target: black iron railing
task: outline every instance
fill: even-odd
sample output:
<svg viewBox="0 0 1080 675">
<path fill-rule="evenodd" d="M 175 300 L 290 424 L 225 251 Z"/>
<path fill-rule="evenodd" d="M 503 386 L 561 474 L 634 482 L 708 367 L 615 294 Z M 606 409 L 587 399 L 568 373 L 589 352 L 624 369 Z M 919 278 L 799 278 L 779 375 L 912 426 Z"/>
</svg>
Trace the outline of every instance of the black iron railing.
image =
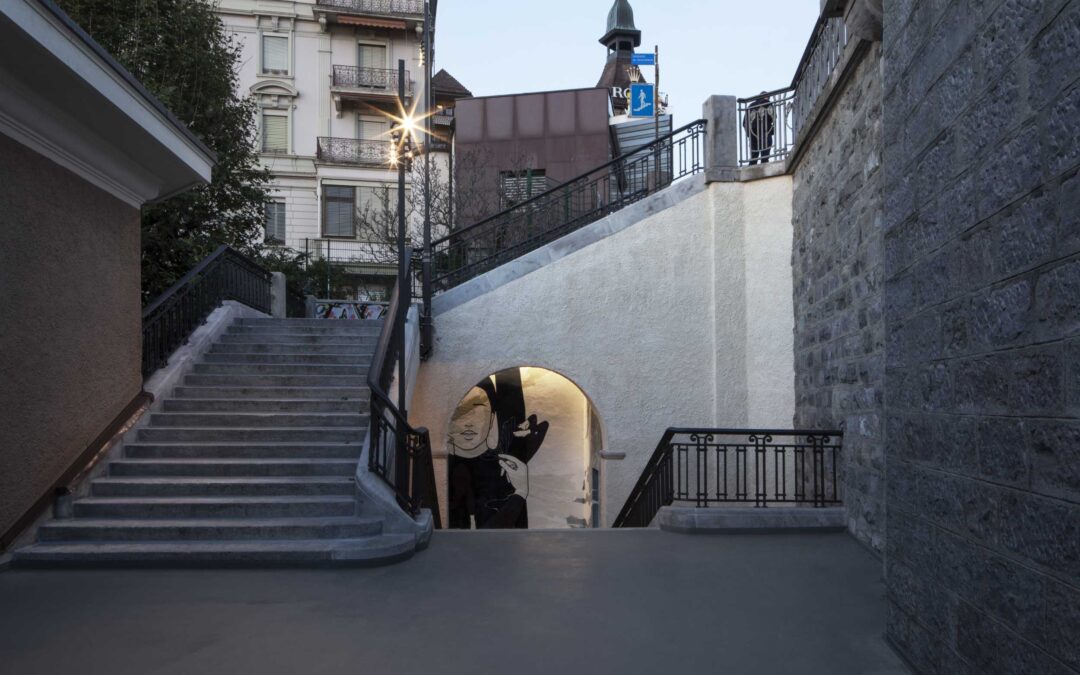
<svg viewBox="0 0 1080 675">
<path fill-rule="evenodd" d="M 398 89 L 397 70 L 340 65 L 333 65 L 333 81 L 334 88 L 361 89 L 372 90 L 396 97 Z M 407 94 L 412 94 L 412 83 L 407 70 L 404 80 Z"/>
<path fill-rule="evenodd" d="M 444 291 L 598 220 L 671 185 L 676 180 L 704 170 L 703 148 L 707 122 L 700 120 L 683 127 L 656 141 L 616 158 L 597 168 L 475 224 L 457 231 L 432 243 L 433 263 L 432 281 L 434 290 Z"/>
<path fill-rule="evenodd" d="M 169 289 L 145 308 L 142 317 L 143 326 L 142 333 L 143 349 L 142 372 L 147 377 L 168 362 L 171 355 L 188 340 L 191 335 L 217 307 L 227 300 L 235 300 L 267 314 L 271 313 L 271 273 L 259 265 L 228 246 L 221 246 Z"/>
<path fill-rule="evenodd" d="M 793 108 L 795 89 L 790 87 L 772 92 L 766 92 L 754 97 L 738 99 L 737 104 L 739 119 L 739 166 L 747 166 L 788 160 L 794 145 L 793 126 Z"/>
<path fill-rule="evenodd" d="M 792 103 L 792 139 L 796 141 L 818 99 L 840 62 L 848 43 L 849 36 L 843 17 L 834 17 L 822 16 L 816 26 L 795 74 L 792 85 L 795 91 Z"/>
<path fill-rule="evenodd" d="M 424 0 L 317 0 L 317 5 L 321 8 L 325 8 L 349 14 L 394 16 L 405 15 L 417 16 L 424 14 Z"/>
<path fill-rule="evenodd" d="M 399 360 L 399 345 L 403 343 L 400 331 L 404 329 L 405 322 L 401 318 L 402 313 L 407 314 L 412 303 L 412 291 L 400 292 L 401 286 L 396 284 L 385 318 L 368 375 L 368 383 L 371 392 L 370 419 L 369 469 L 383 480 L 392 489 L 401 508 L 414 517 L 424 508 L 431 510 L 435 529 L 441 529 L 430 437 L 427 428 L 413 428 L 388 393 L 394 380 L 395 365 Z M 410 278 L 413 274 L 412 251 L 407 250 L 405 272 Z M 399 373 L 398 377 L 406 377 L 405 373 Z"/>
<path fill-rule="evenodd" d="M 840 504 L 838 475 L 842 437 L 842 431 L 696 429 L 672 429 L 665 433 L 615 521 L 612 527 L 648 527 L 661 507 L 680 502 L 701 508 L 724 505 L 750 505 L 756 507 L 789 504 L 822 507 Z"/>
<path fill-rule="evenodd" d="M 367 140 L 348 138 L 326 137 L 318 137 L 317 142 L 317 157 L 319 161 L 378 167 L 389 167 L 391 162 L 392 145 L 390 141 Z"/>
</svg>

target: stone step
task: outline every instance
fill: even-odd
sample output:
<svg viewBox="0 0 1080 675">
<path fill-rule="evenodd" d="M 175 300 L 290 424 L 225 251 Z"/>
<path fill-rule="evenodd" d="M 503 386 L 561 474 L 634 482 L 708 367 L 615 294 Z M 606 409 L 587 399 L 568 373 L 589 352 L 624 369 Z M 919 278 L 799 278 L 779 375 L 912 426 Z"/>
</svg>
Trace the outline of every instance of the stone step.
<svg viewBox="0 0 1080 675">
<path fill-rule="evenodd" d="M 336 459 L 352 459 L 351 466 L 355 467 L 363 446 L 357 443 L 136 443 L 124 444 L 125 459 L 204 459 L 217 460 L 240 459 L 262 459 L 261 466 L 275 459 L 292 459 L 298 461 L 302 458 L 331 460 Z M 115 460 L 109 465 L 112 469 L 125 460 Z M 207 470 L 225 471 L 227 467 L 207 468 Z"/>
<path fill-rule="evenodd" d="M 356 502 L 352 496 L 305 496 L 301 497 L 162 497 L 154 498 L 92 497 L 76 500 L 73 505 L 76 518 L 261 518 L 282 518 L 352 516 L 356 515 Z"/>
<path fill-rule="evenodd" d="M 321 539 L 352 539 L 379 535 L 382 531 L 382 520 L 373 518 L 347 517 L 328 517 L 324 518 L 289 518 L 232 520 L 210 519 L 182 519 L 130 520 L 108 519 L 99 520 L 71 519 L 50 522 L 39 528 L 39 539 L 43 542 L 60 542 L 191 541 Z"/>
<path fill-rule="evenodd" d="M 350 376 L 306 375 L 259 375 L 221 374 L 190 374 L 185 376 L 184 384 L 190 386 L 239 387 L 367 387 L 367 376 L 354 375 Z"/>
<path fill-rule="evenodd" d="M 332 399 L 275 399 L 267 398 L 251 399 L 247 398 L 223 399 L 169 398 L 163 401 L 163 410 L 170 413 L 181 412 L 217 412 L 272 413 L 276 412 L 297 413 L 309 412 L 314 413 L 366 413 L 370 404 L 370 398 L 362 398 L 358 400 Z"/>
<path fill-rule="evenodd" d="M 377 342 L 377 336 L 325 335 L 297 333 L 254 334 L 238 333 L 224 333 L 218 340 L 220 344 L 274 344 L 307 345 L 342 346 L 366 347 L 370 351 Z"/>
<path fill-rule="evenodd" d="M 295 566 L 367 566 L 393 563 L 411 557 L 416 547 L 415 536 L 410 534 L 385 534 L 357 539 L 333 539 L 266 541 L 76 543 L 59 542 L 35 544 L 17 551 L 15 564 L 21 567 L 53 568 L 139 566 L 218 568 L 222 567 Z"/>
<path fill-rule="evenodd" d="M 372 361 L 372 354 L 277 354 L 230 352 L 223 353 L 206 353 L 203 358 L 203 363 L 231 363 L 299 365 L 303 364 L 318 365 L 346 365 L 367 366 Z"/>
<path fill-rule="evenodd" d="M 233 324 L 227 328 L 226 334 L 254 334 L 263 335 L 288 334 L 327 335 L 367 336 L 378 336 L 382 330 L 382 325 L 368 326 L 358 322 L 336 321 L 329 321 L 321 324 L 306 324 L 300 325 L 292 324 L 278 325 L 274 324 L 258 325 Z"/>
<path fill-rule="evenodd" d="M 295 428 L 277 427 L 273 428 L 169 427 L 157 427 L 151 426 L 138 429 L 137 436 L 139 441 L 148 442 L 244 442 L 259 443 L 266 442 L 315 443 L 346 442 L 353 443 L 362 442 L 367 432 L 367 427 L 307 428 Z"/>
<path fill-rule="evenodd" d="M 91 493 L 96 497 L 264 497 L 290 496 L 294 497 L 311 496 L 353 496 L 355 489 L 355 482 L 351 476 L 298 476 L 221 477 L 216 475 L 212 477 L 146 477 L 114 476 L 96 479 L 91 483 Z"/>
<path fill-rule="evenodd" d="M 350 343 L 327 345 L 304 343 L 283 343 L 265 344 L 240 342 L 242 343 L 216 343 L 210 346 L 209 354 L 239 353 L 248 354 L 325 355 L 361 355 L 368 356 L 373 354 L 375 346 L 364 344 Z"/>
<path fill-rule="evenodd" d="M 236 320 L 232 325 L 249 326 L 317 326 L 329 323 L 336 325 L 360 325 L 366 327 L 380 327 L 384 324 L 383 320 L 336 320 L 309 318 L 294 318 L 284 319 L 262 318 L 242 318 Z"/>
<path fill-rule="evenodd" d="M 276 412 L 258 413 L 236 412 L 163 412 L 150 414 L 150 424 L 154 427 L 207 427 L 218 428 L 233 427 L 256 428 L 275 428 L 279 427 L 292 428 L 313 427 L 322 428 L 355 427 L 367 426 L 368 415 L 357 413 L 294 413 Z"/>
<path fill-rule="evenodd" d="M 348 457 L 325 457 L 321 456 L 301 457 L 204 457 L 128 457 L 112 461 L 109 466 L 109 477 L 335 477 L 353 479 L 358 465 L 358 453 Z M 349 448 L 355 452 L 356 445 Z"/>
<path fill-rule="evenodd" d="M 248 363 L 195 363 L 191 372 L 195 374 L 250 375 L 291 375 L 314 376 L 366 376 L 368 369 L 368 365 L 328 365 L 306 364 L 270 364 Z"/>
<path fill-rule="evenodd" d="M 350 401 L 370 401 L 370 389 L 366 386 L 358 387 L 272 387 L 184 386 L 176 388 L 173 393 L 176 399 L 272 399 L 279 400 L 312 399 Z"/>
</svg>

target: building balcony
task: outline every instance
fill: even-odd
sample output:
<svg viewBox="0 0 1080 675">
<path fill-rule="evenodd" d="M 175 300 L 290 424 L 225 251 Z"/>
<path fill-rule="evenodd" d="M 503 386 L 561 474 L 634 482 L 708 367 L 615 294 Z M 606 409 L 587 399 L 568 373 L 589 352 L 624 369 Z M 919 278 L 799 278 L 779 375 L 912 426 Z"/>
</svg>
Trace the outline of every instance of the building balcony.
<svg viewBox="0 0 1080 675">
<path fill-rule="evenodd" d="M 398 93 L 398 74 L 396 70 L 339 65 L 333 65 L 331 92 L 336 111 L 340 117 L 344 104 L 348 102 L 389 103 L 396 101 Z M 406 100 L 412 99 L 413 87 L 409 72 L 406 71 L 405 84 Z"/>
<path fill-rule="evenodd" d="M 316 12 L 319 16 L 320 24 L 324 26 L 329 22 L 378 28 L 408 30 L 411 22 L 422 22 L 424 13 L 424 0 L 316 0 Z"/>
<path fill-rule="evenodd" d="M 390 165 L 392 145 L 390 141 L 366 140 L 349 138 L 319 137 L 317 143 L 317 159 L 322 162 L 370 167 L 386 167 Z"/>
</svg>

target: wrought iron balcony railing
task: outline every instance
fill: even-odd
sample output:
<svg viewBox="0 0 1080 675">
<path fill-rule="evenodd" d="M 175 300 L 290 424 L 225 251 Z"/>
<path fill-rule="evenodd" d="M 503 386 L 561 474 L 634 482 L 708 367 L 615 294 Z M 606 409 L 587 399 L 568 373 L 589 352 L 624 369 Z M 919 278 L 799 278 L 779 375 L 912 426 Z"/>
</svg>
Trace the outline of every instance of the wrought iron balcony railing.
<svg viewBox="0 0 1080 675">
<path fill-rule="evenodd" d="M 424 0 L 317 0 L 317 6 L 339 12 L 360 15 L 393 16 L 424 16 Z"/>
<path fill-rule="evenodd" d="M 786 161 L 792 151 L 795 139 L 793 132 L 794 88 L 787 88 L 762 94 L 753 97 L 738 99 L 737 103 L 739 119 L 739 166 L 744 166 Z"/>
<path fill-rule="evenodd" d="M 376 167 L 386 167 L 391 164 L 391 141 L 381 141 L 328 137 L 319 137 L 317 145 L 317 157 L 318 161 Z"/>
<path fill-rule="evenodd" d="M 332 82 L 334 88 L 367 90 L 377 93 L 396 96 L 398 92 L 398 75 L 396 70 L 342 65 L 334 65 Z M 409 72 L 406 70 L 405 83 L 406 95 L 412 95 L 412 84 Z"/>
<path fill-rule="evenodd" d="M 662 507 L 680 503 L 700 508 L 727 506 L 750 506 L 760 508 L 789 505 L 823 508 L 842 504 L 839 479 L 843 432 L 839 430 L 783 430 L 685 429 L 670 428 L 665 433 L 616 519 L 612 527 L 648 527 Z"/>
</svg>

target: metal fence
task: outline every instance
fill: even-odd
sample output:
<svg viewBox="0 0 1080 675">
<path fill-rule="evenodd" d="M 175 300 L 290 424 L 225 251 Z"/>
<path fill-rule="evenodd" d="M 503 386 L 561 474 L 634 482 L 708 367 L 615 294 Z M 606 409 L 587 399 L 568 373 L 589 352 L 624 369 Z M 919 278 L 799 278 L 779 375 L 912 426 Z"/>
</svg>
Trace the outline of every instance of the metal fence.
<svg viewBox="0 0 1080 675">
<path fill-rule="evenodd" d="M 348 13 L 359 14 L 384 15 L 392 16 L 401 15 L 409 15 L 422 16 L 424 12 L 424 0 L 318 0 L 316 5 Z"/>
<path fill-rule="evenodd" d="M 143 344 L 142 371 L 145 378 L 167 363 L 170 357 L 206 319 L 210 314 L 226 300 L 235 300 L 267 314 L 271 313 L 271 273 L 228 246 L 221 246 L 169 289 L 146 307 L 142 316 L 142 338 Z"/>
<path fill-rule="evenodd" d="M 676 180 L 704 170 L 703 152 L 706 124 L 703 119 L 683 127 L 656 141 L 618 157 L 595 169 L 471 226 L 459 230 L 432 243 L 433 272 L 432 283 L 435 291 L 443 291 L 581 228 L 669 186 Z"/>
<path fill-rule="evenodd" d="M 389 167 L 392 160 L 392 145 L 390 141 L 366 140 L 351 138 L 325 137 L 317 137 L 317 159 L 324 162 L 348 164 L 377 167 Z"/>
<path fill-rule="evenodd" d="M 396 96 L 398 91 L 398 75 L 396 70 L 342 65 L 334 65 L 332 81 L 334 87 L 345 88 L 370 89 L 378 90 L 390 95 Z M 412 94 L 412 84 L 409 73 L 407 70 L 404 79 L 407 94 Z"/>
<path fill-rule="evenodd" d="M 798 67 L 792 87 L 795 91 L 792 106 L 792 138 L 796 139 L 804 126 L 816 102 L 842 58 L 849 39 L 847 28 L 843 17 L 822 17 L 818 22 Z"/>
<path fill-rule="evenodd" d="M 739 120 L 739 166 L 748 166 L 773 162 L 786 161 L 792 151 L 794 143 L 793 117 L 794 87 L 770 92 L 766 92 L 754 97 L 738 99 L 737 104 Z"/>
<path fill-rule="evenodd" d="M 841 504 L 838 476 L 842 438 L 840 431 L 694 429 L 669 429 L 662 439 L 614 523 L 613 527 L 648 527 L 661 507 L 682 503 L 702 508 L 729 505 L 744 505 L 762 508 L 781 505 L 796 505 L 823 507 Z"/>
</svg>

